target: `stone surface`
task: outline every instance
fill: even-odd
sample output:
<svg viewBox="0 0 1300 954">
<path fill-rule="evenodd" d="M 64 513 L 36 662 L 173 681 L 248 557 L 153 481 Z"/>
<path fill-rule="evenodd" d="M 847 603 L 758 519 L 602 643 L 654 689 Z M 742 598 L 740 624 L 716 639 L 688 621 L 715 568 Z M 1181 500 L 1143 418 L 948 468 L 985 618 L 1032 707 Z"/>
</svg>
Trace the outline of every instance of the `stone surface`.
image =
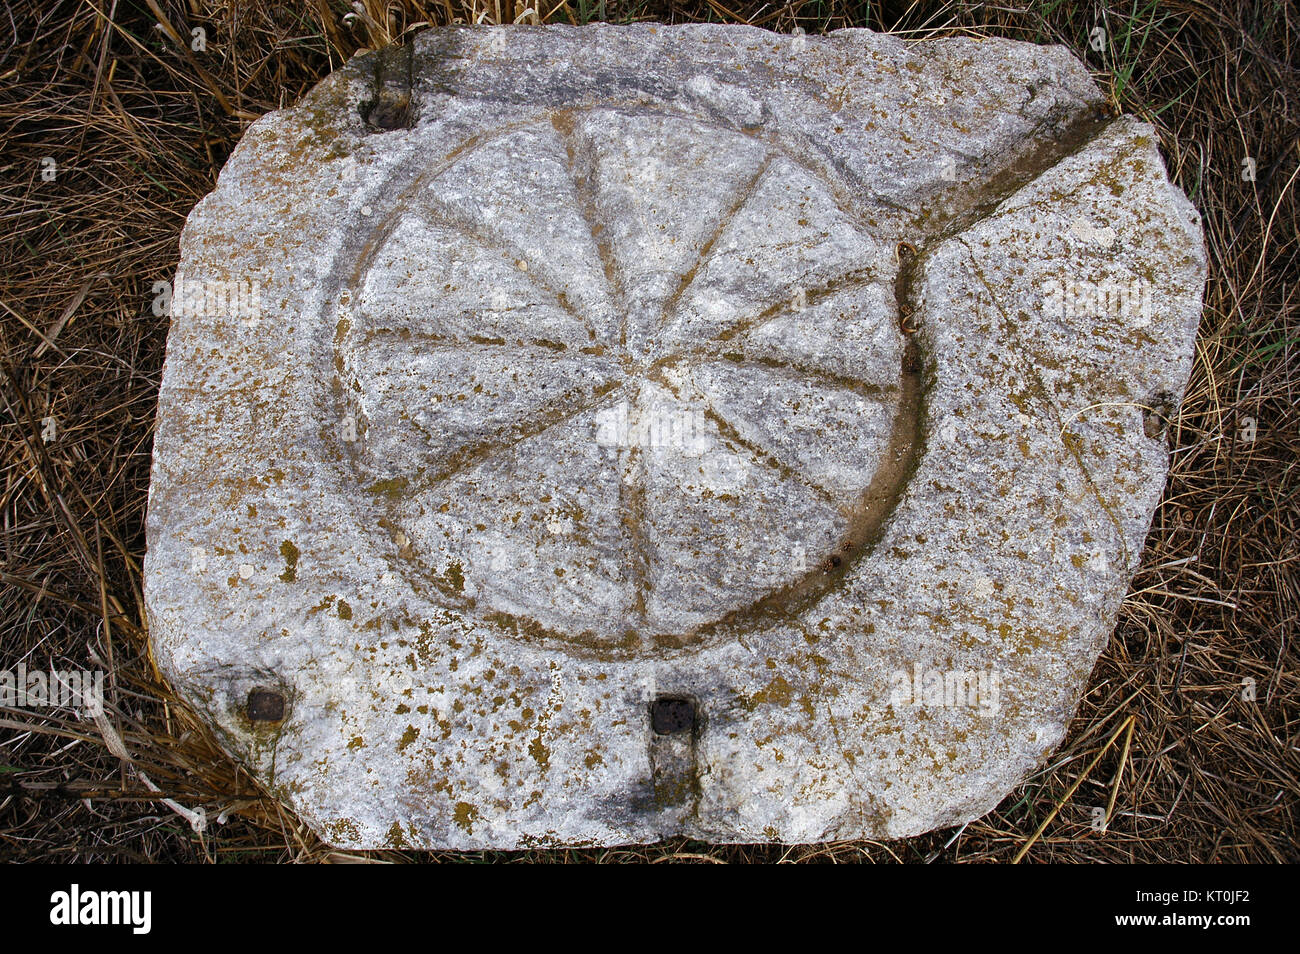
<svg viewBox="0 0 1300 954">
<path fill-rule="evenodd" d="M 160 401 L 149 511 L 145 597 L 160 667 L 265 785 L 335 845 L 477 848 L 638 842 L 680 834 L 721 842 L 899 837 L 979 817 L 1010 791 L 1058 744 L 1122 601 L 1167 472 L 1166 420 L 1179 403 L 1191 366 L 1206 261 L 1196 212 L 1167 179 L 1151 127 L 1105 116 L 1087 70 L 1064 50 L 993 40 L 901 41 L 858 29 L 805 39 L 734 26 L 430 30 L 407 49 L 358 57 L 300 103 L 256 122 L 186 226 Z"/>
</svg>

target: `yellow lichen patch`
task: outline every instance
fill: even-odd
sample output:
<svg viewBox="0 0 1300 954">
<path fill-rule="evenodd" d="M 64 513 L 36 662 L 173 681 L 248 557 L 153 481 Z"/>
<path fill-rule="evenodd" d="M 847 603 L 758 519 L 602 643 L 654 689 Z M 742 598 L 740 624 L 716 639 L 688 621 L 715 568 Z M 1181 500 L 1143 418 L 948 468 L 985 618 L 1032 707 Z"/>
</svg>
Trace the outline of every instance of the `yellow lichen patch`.
<svg viewBox="0 0 1300 954">
<path fill-rule="evenodd" d="M 468 834 L 473 834 L 473 824 L 477 819 L 479 815 L 478 809 L 472 804 L 464 801 L 456 802 L 454 813 L 454 821 Z"/>
<path fill-rule="evenodd" d="M 360 830 L 352 819 L 345 816 L 323 826 L 323 832 L 326 841 L 333 843 L 351 842 L 360 839 Z"/>
<path fill-rule="evenodd" d="M 285 561 L 285 568 L 279 578 L 286 583 L 295 581 L 297 568 L 300 556 L 300 551 L 290 540 L 284 540 L 280 547 L 280 552 Z"/>
<path fill-rule="evenodd" d="M 408 844 L 401 826 L 400 822 L 394 821 L 388 832 L 387 839 L 388 846 L 397 849 L 408 847 Z"/>
<path fill-rule="evenodd" d="M 783 707 L 788 706 L 794 698 L 794 689 L 788 681 L 782 675 L 776 675 L 765 688 L 753 694 L 749 700 L 752 707 L 763 704 L 773 704 Z"/>
<path fill-rule="evenodd" d="M 402 751 L 415 742 L 421 731 L 412 725 L 408 725 L 401 738 L 398 743 L 398 750 Z"/>
</svg>

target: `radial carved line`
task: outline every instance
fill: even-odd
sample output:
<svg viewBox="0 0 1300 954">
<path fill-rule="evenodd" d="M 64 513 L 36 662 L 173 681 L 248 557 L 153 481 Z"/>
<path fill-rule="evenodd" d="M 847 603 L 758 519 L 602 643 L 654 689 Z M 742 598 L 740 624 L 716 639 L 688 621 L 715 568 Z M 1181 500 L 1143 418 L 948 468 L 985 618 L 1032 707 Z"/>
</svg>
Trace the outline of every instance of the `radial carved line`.
<svg viewBox="0 0 1300 954">
<path fill-rule="evenodd" d="M 681 360 L 709 359 L 735 367 L 762 369 L 789 382 L 804 381 L 821 390 L 841 390 L 850 392 L 871 400 L 879 401 L 891 388 L 833 372 L 784 360 L 769 358 L 747 359 L 734 353 L 721 350 L 713 351 L 703 349 L 681 355 Z"/>
<path fill-rule="evenodd" d="M 595 394 L 577 405 L 556 411 L 556 405 L 545 406 L 538 414 L 543 416 L 525 424 L 522 429 L 507 437 L 508 432 L 470 446 L 449 455 L 450 466 L 420 478 L 419 485 L 422 489 L 427 489 L 443 482 L 478 464 L 513 448 L 519 444 L 575 417 L 586 412 L 599 409 L 613 402 L 624 386 L 616 382 L 610 382 L 597 389 Z"/>
<path fill-rule="evenodd" d="M 767 172 L 773 160 L 771 151 L 765 153 L 757 169 L 748 182 L 737 189 L 732 202 L 722 213 L 713 231 L 699 247 L 694 264 L 682 275 L 678 286 L 665 302 L 658 323 L 658 330 L 663 331 L 677 317 L 676 313 L 682 298 L 694 280 L 700 268 L 708 260 L 717 241 L 724 233 L 735 217 L 754 195 L 759 183 Z"/>
<path fill-rule="evenodd" d="M 745 450 L 759 462 L 776 468 L 783 480 L 799 483 L 837 512 L 841 510 L 841 503 L 830 490 L 813 481 L 786 463 L 778 456 L 755 441 L 743 437 L 740 432 L 716 407 L 711 401 L 703 400 L 706 406 L 705 417 L 713 423 L 727 442 Z"/>
<path fill-rule="evenodd" d="M 356 347 L 363 347 L 377 341 L 394 338 L 418 343 L 421 350 L 428 352 L 441 352 L 464 353 L 480 349 L 487 351 L 513 351 L 526 353 L 530 358 L 540 358 L 572 353 L 566 344 L 539 338 L 518 342 L 500 338 L 472 335 L 465 341 L 452 336 L 405 328 L 369 327 L 360 334 Z M 605 349 L 599 345 L 578 349 L 576 353 L 594 358 L 601 358 Z"/>
<path fill-rule="evenodd" d="M 726 348 L 710 349 L 707 345 L 716 344 L 722 345 L 740 336 L 757 330 L 775 320 L 796 313 L 792 308 L 792 298 L 777 301 L 752 318 L 744 319 L 717 332 L 704 346 L 671 352 L 656 360 L 650 367 L 661 367 L 681 359 L 696 356 L 720 356 L 725 353 Z M 816 288 L 804 290 L 806 305 L 810 307 L 835 294 L 875 284 L 880 280 L 869 268 L 847 274 Z"/>
<path fill-rule="evenodd" d="M 691 384 L 693 401 L 706 407 L 704 415 L 718 430 L 723 439 L 736 448 L 742 449 L 762 464 L 774 466 L 785 480 L 792 480 L 803 485 L 826 503 L 838 510 L 840 505 L 832 493 L 785 463 L 778 455 L 771 452 L 756 442 L 742 436 L 739 430 L 721 413 L 702 388 L 692 380 Z M 661 376 L 659 380 L 681 403 L 688 403 L 673 384 Z"/>
<path fill-rule="evenodd" d="M 620 502 L 621 522 L 627 537 L 631 559 L 629 561 L 633 590 L 633 610 L 642 629 L 646 627 L 648 615 L 647 607 L 650 584 L 650 565 L 645 497 L 645 486 L 646 482 L 644 452 L 640 447 L 628 446 L 627 451 L 627 474 L 620 473 Z"/>
<path fill-rule="evenodd" d="M 422 209 L 434 223 L 444 228 L 458 232 L 469 241 L 491 253 L 500 251 L 500 245 L 508 246 L 511 256 L 523 260 L 523 253 L 504 237 L 479 235 L 465 222 L 437 207 L 434 200 L 425 199 L 421 204 Z M 518 269 L 526 280 L 539 294 L 550 299 L 559 308 L 580 324 L 588 333 L 591 340 L 599 341 L 600 337 L 593 325 L 569 303 L 566 296 L 562 296 L 540 279 L 533 270 Z"/>
<path fill-rule="evenodd" d="M 880 279 L 871 269 L 865 268 L 844 275 L 816 288 L 802 289 L 806 307 L 810 307 L 835 294 L 852 290 L 877 283 Z M 743 320 L 722 330 L 711 341 L 729 341 L 740 335 L 754 331 L 774 320 L 795 312 L 792 307 L 793 297 L 776 302 L 751 319 Z"/>
<path fill-rule="evenodd" d="M 861 198 L 852 186 L 853 178 L 843 164 L 823 155 L 821 150 L 812 143 L 805 134 L 794 128 L 786 127 L 782 123 L 783 129 L 763 129 L 759 134 L 760 139 L 781 152 L 784 157 L 811 177 L 823 183 L 828 189 L 837 207 L 868 235 L 877 236 L 877 232 L 867 220 L 866 210 L 862 208 Z M 872 200 L 905 212 L 904 207 L 884 196 L 873 196 Z"/>
<path fill-rule="evenodd" d="M 398 194 L 384 204 L 384 214 L 378 217 L 382 224 L 371 235 L 365 247 L 355 260 L 349 276 L 345 279 L 344 259 L 338 259 L 331 268 L 326 284 L 337 288 L 347 284 L 354 287 L 359 284 L 365 272 L 370 269 L 375 254 L 379 251 L 406 208 L 421 204 L 429 183 L 456 165 L 462 157 L 472 151 L 527 127 L 537 121 L 531 118 L 505 124 L 473 134 L 444 157 L 428 167 Z"/>
<path fill-rule="evenodd" d="M 578 171 L 576 159 L 575 131 L 577 122 L 572 111 L 553 111 L 551 115 L 551 121 L 567 157 L 567 167 L 577 200 L 579 211 L 590 233 L 601 259 L 609 296 L 620 315 L 619 338 L 618 345 L 620 354 L 626 354 L 627 308 L 625 293 L 619 275 L 612 247 L 603 236 L 605 230 L 598 221 L 594 191 L 589 183 L 584 182 Z"/>
</svg>

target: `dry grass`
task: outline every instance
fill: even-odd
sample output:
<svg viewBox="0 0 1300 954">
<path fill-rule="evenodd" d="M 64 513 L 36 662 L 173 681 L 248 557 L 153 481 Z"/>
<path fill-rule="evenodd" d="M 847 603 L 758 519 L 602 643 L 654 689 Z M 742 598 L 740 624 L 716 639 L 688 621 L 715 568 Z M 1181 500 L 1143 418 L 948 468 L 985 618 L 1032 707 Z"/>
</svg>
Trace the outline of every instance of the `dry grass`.
<svg viewBox="0 0 1300 954">
<path fill-rule="evenodd" d="M 0 710 L 0 857 L 15 860 L 478 860 L 483 857 L 382 852 L 360 859 L 333 852 L 251 784 L 161 684 L 149 660 L 139 591 L 152 424 L 167 323 L 151 313 L 152 283 L 171 278 L 183 217 L 213 185 L 222 162 L 251 119 L 293 101 L 358 48 L 399 38 L 425 23 L 534 21 L 539 12 L 518 2 L 367 2 L 358 16 L 337 0 L 272 5 L 201 0 L 65 0 L 5 6 L 0 16 L 0 505 L 0 668 L 105 668 L 111 675 L 107 717 L 93 724 L 60 710 Z M 1212 268 L 1195 373 L 1174 434 L 1173 473 L 1117 631 L 1096 670 L 1069 739 L 1050 764 L 988 816 L 964 828 L 888 844 L 714 847 L 682 842 L 644 848 L 486 856 L 493 860 L 720 861 L 1012 860 L 1021 852 L 1036 861 L 1295 861 L 1300 725 L 1296 640 L 1300 633 L 1300 473 L 1297 468 L 1300 327 L 1296 180 L 1300 171 L 1300 83 L 1293 65 L 1300 29 L 1288 4 L 1269 0 L 1233 11 L 1212 0 L 1104 5 L 1063 0 L 1032 5 L 865 3 L 600 2 L 540 0 L 542 22 L 631 19 L 742 21 L 778 30 L 871 26 L 915 37 L 965 32 L 1069 44 L 1086 57 L 1119 107 L 1157 123 L 1172 174 L 1204 214 Z M 1100 22 L 1112 40 L 1105 56 L 1088 49 L 1087 33 Z M 195 26 L 208 32 L 205 53 L 184 42 Z M 1093 830 L 1091 809 L 1109 807 L 1108 831 Z M 202 807 L 207 831 L 194 832 L 183 814 Z M 40 177 L 44 156 L 58 163 L 55 182 Z M 1246 155 L 1257 161 L 1256 182 L 1241 178 Z M 1255 680 L 1256 701 L 1242 699 L 1246 678 Z"/>
</svg>

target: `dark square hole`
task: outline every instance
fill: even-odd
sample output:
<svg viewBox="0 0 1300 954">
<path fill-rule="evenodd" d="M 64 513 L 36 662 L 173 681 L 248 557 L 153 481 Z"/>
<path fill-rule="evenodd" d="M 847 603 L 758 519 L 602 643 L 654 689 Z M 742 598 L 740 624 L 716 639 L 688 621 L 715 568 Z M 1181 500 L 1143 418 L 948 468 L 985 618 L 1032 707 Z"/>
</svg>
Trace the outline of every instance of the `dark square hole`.
<svg viewBox="0 0 1300 954">
<path fill-rule="evenodd" d="M 247 703 L 247 714 L 250 721 L 259 722 L 278 722 L 284 718 L 285 701 L 283 695 L 275 691 L 264 689 L 254 689 L 249 692 Z"/>
<path fill-rule="evenodd" d="M 696 712 L 694 703 L 688 699 L 663 697 L 652 701 L 650 712 L 652 729 L 657 735 L 666 735 L 684 733 L 693 731 L 696 720 Z"/>
</svg>

